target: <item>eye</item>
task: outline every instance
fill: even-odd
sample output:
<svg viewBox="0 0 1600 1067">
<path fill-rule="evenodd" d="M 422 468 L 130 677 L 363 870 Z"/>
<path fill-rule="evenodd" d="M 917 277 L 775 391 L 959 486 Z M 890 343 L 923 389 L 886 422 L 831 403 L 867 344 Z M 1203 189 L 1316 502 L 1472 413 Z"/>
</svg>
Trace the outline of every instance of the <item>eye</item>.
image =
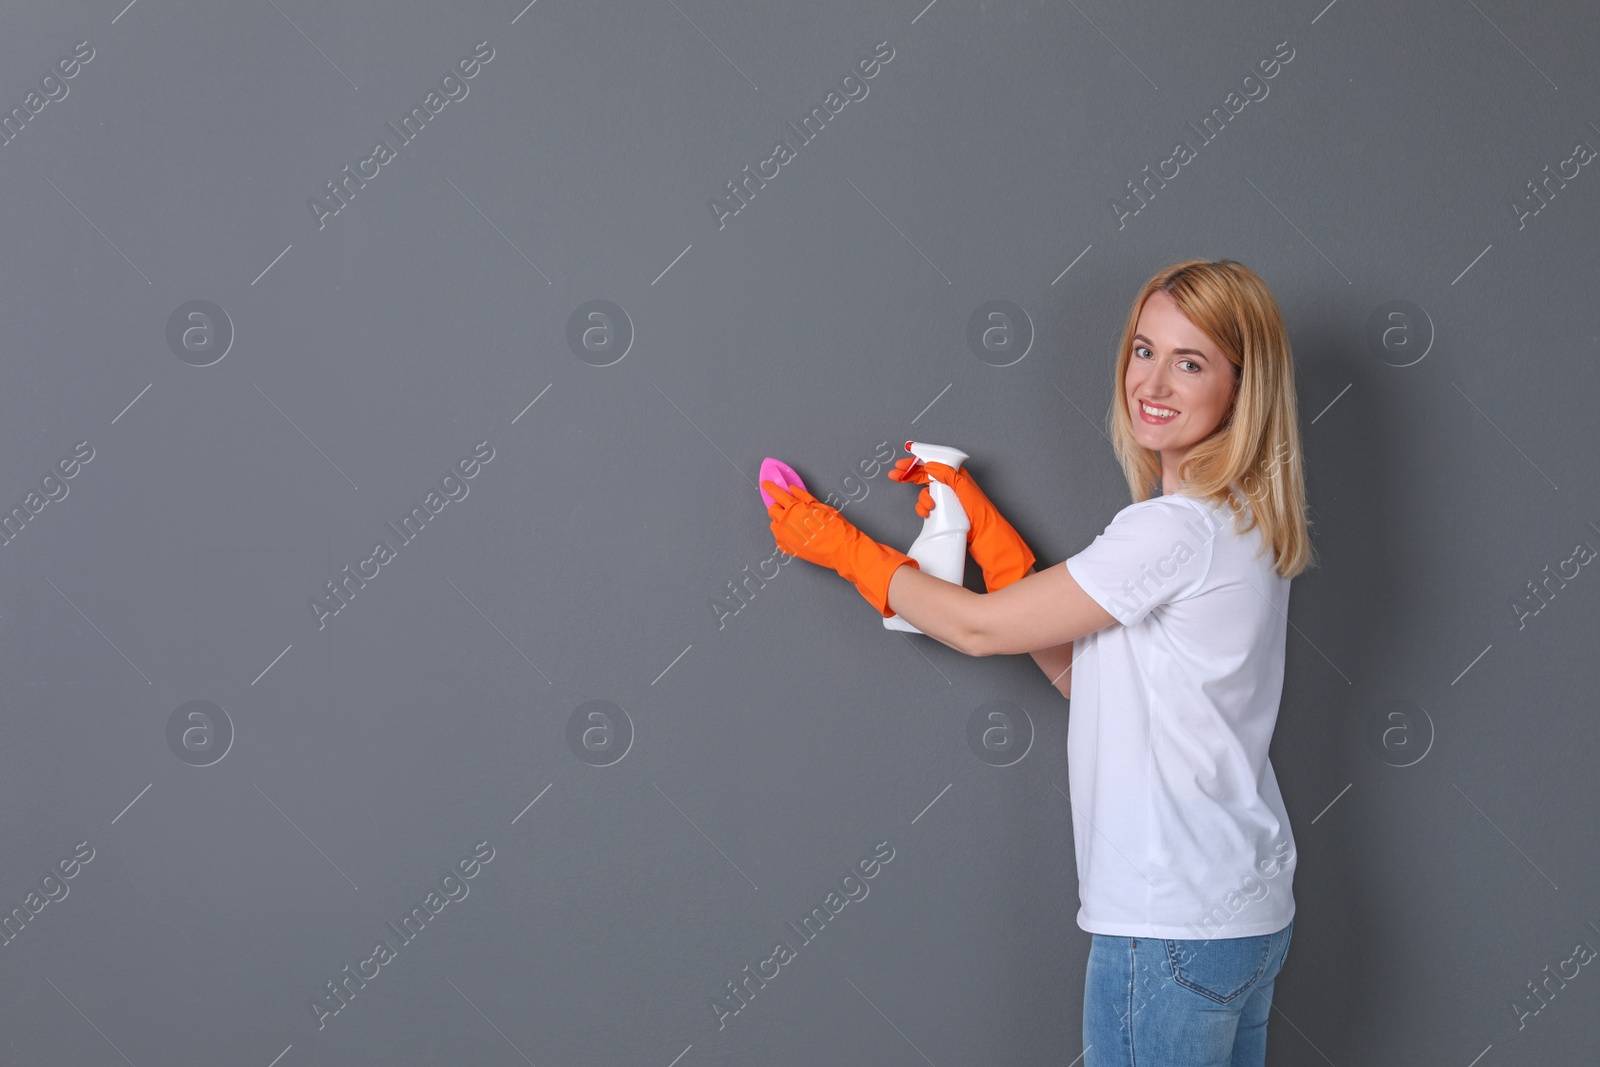
<svg viewBox="0 0 1600 1067">
<path fill-rule="evenodd" d="M 1136 345 L 1133 350 L 1134 358 L 1142 360 L 1153 357 L 1153 353 L 1148 357 L 1141 354 L 1150 352 L 1149 347 L 1142 345 Z M 1196 361 L 1186 359 L 1180 362 L 1193 368 L 1192 373 L 1200 373 L 1203 369 Z"/>
</svg>

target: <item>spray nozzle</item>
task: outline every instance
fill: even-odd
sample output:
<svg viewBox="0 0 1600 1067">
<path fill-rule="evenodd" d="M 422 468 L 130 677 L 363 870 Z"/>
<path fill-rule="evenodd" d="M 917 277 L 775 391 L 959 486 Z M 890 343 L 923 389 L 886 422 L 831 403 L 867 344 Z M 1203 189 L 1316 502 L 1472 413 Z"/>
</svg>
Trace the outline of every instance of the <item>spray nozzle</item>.
<svg viewBox="0 0 1600 1067">
<path fill-rule="evenodd" d="M 906 441 L 904 447 L 922 463 L 931 462 L 942 463 L 954 469 L 959 469 L 970 456 L 958 449 L 948 446 L 942 446 L 916 441 Z"/>
</svg>

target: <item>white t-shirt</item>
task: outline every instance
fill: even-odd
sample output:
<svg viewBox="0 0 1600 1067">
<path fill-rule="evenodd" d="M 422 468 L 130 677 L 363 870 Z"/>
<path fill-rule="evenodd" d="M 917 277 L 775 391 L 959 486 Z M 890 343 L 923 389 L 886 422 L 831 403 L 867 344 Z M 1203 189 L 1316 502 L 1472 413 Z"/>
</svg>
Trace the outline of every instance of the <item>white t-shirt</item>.
<svg viewBox="0 0 1600 1067">
<path fill-rule="evenodd" d="M 1119 621 L 1076 641 L 1068 736 L 1070 792 L 1081 903 L 1077 924 L 1091 933 L 1183 939 L 1254 936 L 1279 931 L 1294 917 L 1292 878 L 1298 853 L 1268 754 L 1282 689 L 1290 580 L 1277 576 L 1259 527 L 1239 536 L 1230 507 L 1174 493 L 1123 507 L 1103 533 L 1064 564 L 1080 586 Z"/>
</svg>

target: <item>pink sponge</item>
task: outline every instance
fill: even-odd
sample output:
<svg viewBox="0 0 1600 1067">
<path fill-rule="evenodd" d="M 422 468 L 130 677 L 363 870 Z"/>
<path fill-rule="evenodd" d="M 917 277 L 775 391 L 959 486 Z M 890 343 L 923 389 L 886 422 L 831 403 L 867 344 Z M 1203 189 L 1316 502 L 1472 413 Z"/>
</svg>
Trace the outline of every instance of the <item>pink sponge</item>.
<svg viewBox="0 0 1600 1067">
<path fill-rule="evenodd" d="M 766 457 L 761 464 L 758 482 L 773 481 L 783 489 L 794 488 L 806 489 L 803 482 L 793 469 L 781 461 L 771 457 Z M 763 487 L 760 491 L 765 506 L 770 508 L 776 501 Z"/>
</svg>

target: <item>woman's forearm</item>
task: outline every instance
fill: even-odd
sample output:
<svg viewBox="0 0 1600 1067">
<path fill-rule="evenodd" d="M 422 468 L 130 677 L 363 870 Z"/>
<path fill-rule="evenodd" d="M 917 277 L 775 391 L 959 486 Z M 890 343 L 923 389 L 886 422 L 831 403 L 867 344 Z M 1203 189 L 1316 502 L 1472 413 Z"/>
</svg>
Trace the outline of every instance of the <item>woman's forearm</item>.
<svg viewBox="0 0 1600 1067">
<path fill-rule="evenodd" d="M 894 570 L 888 589 L 888 604 L 893 611 L 927 635 L 958 651 L 971 655 L 970 638 L 974 631 L 975 614 L 982 595 L 924 572 L 915 566 L 903 565 Z"/>
<path fill-rule="evenodd" d="M 892 575 L 888 589 L 888 602 L 891 609 L 925 634 L 956 650 L 969 655 L 982 655 L 973 648 L 983 595 L 925 573 L 913 566 L 900 566 Z M 1029 653 L 1055 688 L 1070 700 L 1074 642 L 1068 642 Z"/>
</svg>

